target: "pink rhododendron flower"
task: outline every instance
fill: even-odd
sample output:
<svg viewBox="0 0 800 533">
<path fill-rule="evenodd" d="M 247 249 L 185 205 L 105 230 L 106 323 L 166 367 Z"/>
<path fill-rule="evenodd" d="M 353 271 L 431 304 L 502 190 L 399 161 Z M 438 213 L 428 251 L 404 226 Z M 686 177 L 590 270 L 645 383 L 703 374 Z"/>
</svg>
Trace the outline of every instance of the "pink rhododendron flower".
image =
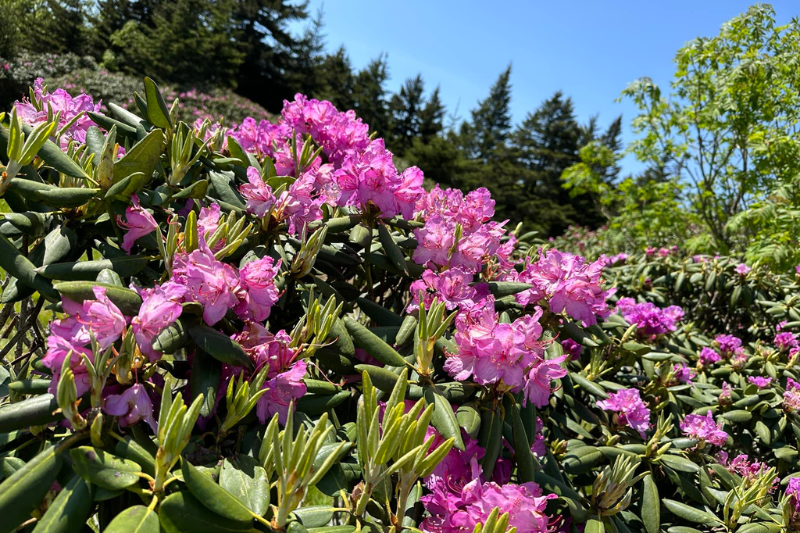
<svg viewBox="0 0 800 533">
<path fill-rule="evenodd" d="M 772 343 L 777 347 L 779 351 L 788 351 L 799 346 L 797 336 L 796 334 L 787 331 L 784 331 L 777 333 Z"/>
<path fill-rule="evenodd" d="M 721 405 L 730 405 L 732 402 L 731 396 L 732 390 L 730 386 L 727 382 L 723 382 L 720 394 L 718 398 L 718 403 Z"/>
<path fill-rule="evenodd" d="M 409 313 L 419 309 L 419 296 L 422 292 L 426 310 L 435 298 L 444 303 L 447 309 L 451 311 L 459 307 L 469 307 L 474 306 L 478 298 L 478 292 L 471 284 L 474 275 L 459 267 L 455 267 L 440 273 L 429 269 L 424 272 L 421 279 L 411 283 L 410 291 L 413 298 L 407 309 Z"/>
<path fill-rule="evenodd" d="M 699 362 L 704 366 L 708 366 L 716 362 L 720 361 L 721 357 L 715 350 L 709 347 L 704 347 L 701 351 L 699 357 Z"/>
<path fill-rule="evenodd" d="M 696 377 L 696 373 L 689 367 L 683 363 L 673 365 L 673 374 L 677 380 L 681 383 L 687 384 L 691 384 L 694 377 Z"/>
<path fill-rule="evenodd" d="M 449 254 L 454 244 L 455 228 L 455 223 L 447 220 L 438 215 L 435 215 L 427 220 L 425 226 L 414 230 L 414 235 L 418 242 L 418 247 L 413 251 L 412 259 L 419 264 L 431 266 L 435 265 L 442 266 L 446 266 L 449 261 Z"/>
<path fill-rule="evenodd" d="M 218 229 L 221 212 L 219 204 L 215 203 L 211 203 L 208 207 L 202 207 L 200 213 L 197 219 L 197 231 L 199 237 L 205 239 L 210 236 Z"/>
<path fill-rule="evenodd" d="M 150 427 L 155 434 L 157 431 L 157 424 L 153 417 L 153 406 L 144 386 L 138 383 L 125 390 L 122 394 L 116 395 L 113 394 L 105 397 L 103 411 L 107 414 L 120 417 L 119 422 L 120 427 L 125 427 L 133 424 L 141 420 L 145 421 Z"/>
<path fill-rule="evenodd" d="M 622 389 L 614 393 L 610 393 L 608 399 L 597 401 L 596 405 L 604 410 L 615 411 L 618 416 L 618 420 L 620 424 L 625 425 L 639 432 L 643 438 L 646 430 L 649 428 L 650 410 L 642 400 L 638 389 L 628 388 L 630 389 Z"/>
<path fill-rule="evenodd" d="M 677 329 L 677 324 L 683 317 L 683 310 L 677 306 L 670 306 L 662 310 L 650 302 L 637 303 L 631 298 L 621 298 L 617 304 L 617 311 L 629 323 L 636 326 L 640 336 L 651 340 L 659 336 Z"/>
<path fill-rule="evenodd" d="M 714 342 L 718 345 L 720 354 L 723 358 L 728 359 L 743 352 L 741 339 L 733 336 L 725 334 L 716 336 Z"/>
<path fill-rule="evenodd" d="M 239 272 L 239 282 L 240 286 L 239 297 L 239 302 L 233 309 L 240 318 L 257 322 L 262 322 L 269 317 L 271 308 L 278 300 L 280 295 L 275 283 L 275 279 L 280 270 L 281 260 L 275 261 L 272 257 L 266 256 L 264 258 L 251 261 L 244 266 Z"/>
<path fill-rule="evenodd" d="M 65 319 L 54 321 L 51 325 L 51 333 L 71 340 L 78 345 L 88 345 L 90 341 L 89 331 L 93 333 L 101 350 L 106 350 L 117 340 L 122 336 L 127 322 L 118 307 L 108 298 L 104 287 L 94 287 L 93 291 L 97 300 L 87 300 L 79 304 L 66 298 L 62 298 L 62 305 L 65 312 L 70 316 Z"/>
<path fill-rule="evenodd" d="M 783 407 L 786 412 L 800 412 L 800 384 L 791 378 L 788 378 L 783 400 Z"/>
<path fill-rule="evenodd" d="M 252 167 L 248 167 L 247 172 L 248 184 L 241 185 L 240 190 L 242 195 L 246 200 L 246 208 L 249 214 L 253 214 L 258 217 L 264 217 L 274 205 L 276 200 L 272 190 L 265 182 L 256 168 Z"/>
<path fill-rule="evenodd" d="M 751 376 L 746 379 L 750 383 L 757 386 L 760 389 L 768 386 L 772 382 L 772 378 L 768 377 L 756 376 Z"/>
<path fill-rule="evenodd" d="M 565 312 L 574 319 L 582 322 L 585 327 L 597 323 L 596 317 L 606 318 L 611 312 L 605 300 L 613 293 L 613 289 L 608 291 L 602 290 L 602 262 L 587 263 L 583 257 L 551 249 L 540 253 L 539 261 L 527 262 L 524 270 L 518 275 L 518 281 L 532 284 L 533 288 L 516 294 L 517 302 L 523 305 L 535 303 L 544 298 L 549 299 L 550 310 L 556 313 Z"/>
<path fill-rule="evenodd" d="M 17 113 L 22 122 L 34 126 L 47 122 L 50 108 L 53 115 L 60 114 L 57 130 L 67 127 L 60 140 L 61 149 L 66 150 L 71 140 L 78 144 L 84 144 L 86 140 L 86 133 L 90 127 L 95 125 L 87 112 L 101 112 L 101 105 L 99 101 L 96 105 L 91 96 L 84 94 L 73 97 L 63 89 L 58 89 L 52 93 L 45 91 L 42 78 L 37 78 L 34 83 L 33 92 L 36 103 L 26 100 L 15 102 Z"/>
<path fill-rule="evenodd" d="M 239 283 L 239 276 L 233 267 L 227 264 L 217 261 L 205 245 L 205 241 L 200 241 L 201 247 L 189 254 L 176 255 L 173 267 L 173 281 L 186 286 L 186 300 L 199 302 L 203 307 L 203 317 L 208 325 L 214 325 L 224 317 L 228 309 L 233 308 L 239 301 L 236 293 Z"/>
<path fill-rule="evenodd" d="M 572 339 L 566 339 L 560 342 L 565 353 L 569 355 L 571 360 L 579 359 L 583 351 L 583 347 Z"/>
<path fill-rule="evenodd" d="M 117 217 L 117 224 L 121 227 L 126 230 L 121 247 L 129 254 L 136 240 L 158 230 L 158 225 L 154 218 L 148 211 L 141 207 L 138 197 L 135 193 L 131 198 L 132 206 L 127 208 L 125 216 L 126 221 L 122 221 L 121 217 Z"/>
<path fill-rule="evenodd" d="M 477 523 L 484 523 L 493 509 L 498 506 L 500 514 L 508 512 L 510 517 L 509 527 L 516 527 L 518 533 L 547 533 L 550 526 L 550 518 L 544 513 L 548 500 L 558 498 L 554 493 L 543 497 L 540 487 L 535 483 L 531 482 L 518 485 L 510 483 L 501 486 L 493 482 L 482 483 L 476 478 L 466 486 L 460 495 L 435 491 L 432 495 L 424 496 L 420 499 L 431 514 L 420 526 L 423 531 L 434 533 L 471 533 Z"/>
<path fill-rule="evenodd" d="M 159 333 L 178 319 L 182 312 L 182 302 L 186 292 L 185 287 L 172 282 L 168 282 L 153 289 L 141 291 L 143 300 L 137 316 L 132 319 L 131 323 L 135 339 L 142 353 L 148 356 L 151 362 L 155 362 L 159 357 L 159 353 L 152 347 L 152 342 Z"/>
<path fill-rule="evenodd" d="M 746 276 L 751 270 L 752 269 L 745 264 L 743 263 L 738 265 L 735 268 L 735 272 L 738 274 L 742 276 Z"/>
<path fill-rule="evenodd" d="M 787 489 L 786 488 L 785 494 L 791 496 L 790 500 L 790 504 L 794 506 L 794 510 L 795 518 L 797 518 L 796 515 L 800 514 L 800 476 L 789 478 Z"/>
<path fill-rule="evenodd" d="M 688 437 L 705 441 L 713 445 L 719 446 L 723 446 L 727 440 L 728 434 L 722 430 L 722 424 L 715 422 L 712 414 L 709 410 L 705 416 L 693 414 L 688 414 L 680 425 L 682 432 Z"/>
<path fill-rule="evenodd" d="M 567 355 L 563 355 L 553 359 L 536 359 L 528 373 L 527 379 L 524 386 L 525 394 L 523 397 L 523 406 L 526 406 L 528 401 L 540 408 L 546 406 L 553 391 L 551 384 L 552 380 L 561 378 L 567 375 L 567 371 L 562 365 L 567 358 Z"/>
</svg>

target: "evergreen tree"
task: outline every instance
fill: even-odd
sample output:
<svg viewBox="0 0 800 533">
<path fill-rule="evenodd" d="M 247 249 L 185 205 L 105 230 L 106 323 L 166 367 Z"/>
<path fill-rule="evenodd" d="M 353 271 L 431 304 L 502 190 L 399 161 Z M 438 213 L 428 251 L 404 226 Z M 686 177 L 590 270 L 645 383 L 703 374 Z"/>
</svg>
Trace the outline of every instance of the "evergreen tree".
<svg viewBox="0 0 800 533">
<path fill-rule="evenodd" d="M 493 151 L 502 146 L 511 131 L 511 114 L 510 110 L 511 92 L 510 76 L 511 72 L 511 64 L 502 72 L 490 90 L 490 94 L 485 100 L 481 101 L 476 109 L 472 111 L 472 121 L 461 129 L 464 147 L 470 151 L 472 156 L 487 161 L 492 155 Z"/>
<path fill-rule="evenodd" d="M 370 131 L 377 132 L 378 136 L 385 137 L 389 130 L 389 116 L 386 101 L 386 93 L 385 84 L 389 78 L 387 57 L 383 54 L 373 60 L 363 69 L 356 74 L 353 95 L 353 108 L 361 119 L 370 126 Z"/>
<path fill-rule="evenodd" d="M 350 59 L 345 49 L 342 45 L 336 52 L 324 55 L 319 61 L 316 68 L 318 85 L 316 92 L 312 94 L 317 98 L 331 101 L 338 109 L 343 110 L 352 109 L 354 105 L 353 93 L 355 85 L 355 78 Z"/>
<path fill-rule="evenodd" d="M 298 4 L 285 0 L 235 0 L 235 7 L 232 18 L 244 56 L 235 78 L 239 93 L 257 102 L 272 112 L 280 111 L 284 99 L 291 99 L 297 89 L 300 56 L 314 48 L 314 36 L 306 34 L 298 38 L 291 32 L 291 24 L 308 19 L 307 2 Z M 313 72 L 299 72 L 300 75 L 312 76 Z"/>
<path fill-rule="evenodd" d="M 412 145 L 414 139 L 420 135 L 421 124 L 420 115 L 424 102 L 424 83 L 420 74 L 415 77 L 407 79 L 398 93 L 394 94 L 390 100 L 388 105 L 390 116 L 390 131 L 388 136 L 393 151 L 401 155 Z"/>
<path fill-rule="evenodd" d="M 438 134 L 443 130 L 443 122 L 446 110 L 440 98 L 440 88 L 437 86 L 431 94 L 419 115 L 419 134 L 422 143 L 428 144 Z"/>
</svg>

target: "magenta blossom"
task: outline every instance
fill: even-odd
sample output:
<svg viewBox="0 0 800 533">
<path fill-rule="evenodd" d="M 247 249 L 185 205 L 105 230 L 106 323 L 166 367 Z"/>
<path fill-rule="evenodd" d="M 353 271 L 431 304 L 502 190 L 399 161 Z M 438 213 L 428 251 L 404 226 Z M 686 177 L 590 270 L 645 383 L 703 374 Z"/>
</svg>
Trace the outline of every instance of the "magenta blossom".
<svg viewBox="0 0 800 533">
<path fill-rule="evenodd" d="M 800 412 L 800 384 L 791 378 L 788 378 L 783 400 L 783 407 L 786 412 Z"/>
<path fill-rule="evenodd" d="M 129 254 L 136 240 L 158 230 L 158 225 L 154 218 L 148 211 L 141 207 L 138 196 L 135 194 L 131 196 L 132 207 L 127 207 L 125 217 L 127 221 L 122 221 L 121 217 L 117 217 L 117 224 L 121 227 L 126 230 L 121 247 Z"/>
<path fill-rule="evenodd" d="M 741 276 L 746 276 L 751 270 L 752 269 L 745 264 L 744 263 L 737 265 L 735 268 L 735 272 Z"/>
<path fill-rule="evenodd" d="M 659 336 L 677 329 L 677 324 L 683 317 L 683 310 L 677 306 L 670 306 L 662 310 L 650 302 L 637 303 L 631 298 L 621 298 L 617 304 L 617 312 L 629 323 L 637 326 L 637 330 L 640 337 L 652 340 Z"/>
<path fill-rule="evenodd" d="M 724 359 L 729 359 L 743 351 L 741 339 L 733 336 L 725 334 L 726 335 L 719 335 L 716 337 L 714 342 L 718 345 L 720 353 Z"/>
<path fill-rule="evenodd" d="M 80 145 L 86 143 L 86 134 L 89 128 L 95 125 L 91 118 L 86 114 L 90 112 L 101 112 L 101 102 L 95 104 L 91 96 L 83 94 L 73 97 L 63 89 L 58 89 L 52 93 L 45 91 L 42 77 L 34 81 L 33 94 L 35 102 L 26 100 L 15 102 L 17 113 L 22 122 L 34 126 L 47 122 L 51 109 L 53 115 L 60 114 L 57 130 L 65 130 L 60 140 L 61 149 L 67 150 L 71 140 Z"/>
<path fill-rule="evenodd" d="M 629 427 L 639 432 L 643 438 L 646 430 L 649 428 L 650 410 L 642 400 L 640 394 L 639 390 L 631 388 L 627 389 L 622 389 L 614 393 L 610 393 L 608 399 L 597 401 L 596 405 L 604 410 L 615 411 L 618 416 L 619 423 Z"/>
<path fill-rule="evenodd" d="M 779 351 L 788 351 L 799 346 L 798 342 L 797 335 L 788 331 L 783 331 L 778 333 L 777 333 L 773 341 L 774 345 L 778 348 Z"/>
<path fill-rule="evenodd" d="M 248 184 L 241 185 L 240 190 L 242 195 L 246 200 L 246 208 L 249 213 L 261 218 L 265 216 L 274 205 L 276 200 L 272 190 L 265 182 L 256 168 L 252 167 L 248 167 L 247 172 Z"/>
<path fill-rule="evenodd" d="M 523 406 L 526 406 L 528 401 L 530 401 L 539 408 L 546 406 L 553 391 L 552 384 L 552 380 L 561 378 L 567 375 L 567 371 L 562 365 L 567 358 L 567 355 L 563 355 L 553 359 L 545 359 L 537 358 L 534 362 L 528 374 L 524 389 L 525 393 L 523 397 Z"/>
<path fill-rule="evenodd" d="M 760 389 L 767 387 L 772 382 L 772 378 L 768 377 L 756 376 L 751 376 L 747 378 L 748 382 L 754 385 Z"/>
<path fill-rule="evenodd" d="M 550 310 L 555 313 L 565 312 L 572 318 L 581 322 L 585 327 L 597 323 L 597 317 L 606 318 L 611 312 L 605 300 L 613 294 L 614 290 L 602 290 L 602 276 L 603 264 L 598 261 L 588 264 L 583 257 L 552 249 L 542 252 L 538 261 L 526 263 L 525 268 L 518 276 L 518 281 L 531 284 L 533 288 L 516 294 L 517 302 L 524 306 L 535 303 L 543 299 L 549 299 Z"/>
<path fill-rule="evenodd" d="M 681 383 L 687 384 L 691 384 L 694 377 L 696 377 L 696 373 L 689 367 L 683 363 L 673 365 L 673 374 L 677 380 Z"/>
<path fill-rule="evenodd" d="M 728 438 L 728 434 L 722 430 L 722 424 L 714 421 L 711 411 L 708 411 L 706 416 L 691 414 L 686 415 L 684 421 L 680 423 L 680 428 L 687 437 L 701 440 L 720 447 L 724 445 Z"/>
<path fill-rule="evenodd" d="M 238 304 L 237 291 L 239 283 L 239 276 L 233 267 L 216 260 L 204 241 L 200 241 L 200 248 L 189 254 L 176 255 L 173 267 L 173 281 L 186 287 L 186 301 L 197 301 L 203 306 L 203 317 L 208 325 L 214 325 L 222 319 L 228 310 Z"/>
<path fill-rule="evenodd" d="M 62 305 L 65 312 L 70 315 L 68 318 L 54 321 L 51 325 L 51 333 L 73 341 L 74 343 L 87 346 L 90 342 L 89 331 L 93 333 L 99 345 L 101 350 L 106 350 L 117 340 L 122 336 L 127 322 L 118 307 L 108 298 L 104 287 L 94 287 L 93 291 L 97 300 L 87 300 L 79 304 L 66 298 L 62 298 Z"/>
<path fill-rule="evenodd" d="M 275 262 L 272 257 L 266 256 L 263 258 L 249 262 L 239 271 L 240 285 L 240 299 L 234 310 L 240 318 L 261 322 L 269 317 L 271 309 L 279 299 L 280 294 L 274 282 L 280 270 L 281 260 Z"/>
<path fill-rule="evenodd" d="M 141 291 L 143 300 L 137 316 L 132 319 L 131 323 L 135 339 L 142 353 L 148 356 L 151 362 L 155 362 L 159 357 L 159 353 L 152 347 L 152 343 L 156 336 L 179 318 L 182 312 L 182 302 L 186 292 L 186 288 L 173 282 L 168 282 L 153 289 Z"/>
<path fill-rule="evenodd" d="M 716 362 L 720 361 L 721 357 L 713 348 L 708 347 L 704 347 L 701 351 L 699 357 L 699 362 L 704 366 L 708 366 Z"/>
<path fill-rule="evenodd" d="M 144 386 L 138 383 L 125 390 L 122 394 L 118 395 L 113 394 L 106 397 L 104 403 L 104 410 L 107 414 L 120 417 L 119 422 L 120 427 L 125 427 L 133 424 L 143 419 L 150 427 L 155 434 L 157 431 L 157 424 L 153 417 L 153 406 Z"/>
<path fill-rule="evenodd" d="M 564 352 L 570 356 L 570 360 L 574 360 L 579 359 L 583 351 L 583 347 L 572 339 L 566 339 L 560 342 L 564 351 Z"/>
<path fill-rule="evenodd" d="M 478 299 L 478 291 L 471 284 L 474 275 L 458 267 L 455 267 L 446 271 L 439 273 L 429 269 L 422 274 L 422 279 L 413 282 L 410 287 L 410 291 L 413 298 L 407 309 L 409 313 L 419 309 L 420 304 L 419 297 L 421 292 L 426 310 L 434 298 L 444 303 L 447 309 L 451 311 L 459 307 L 472 307 Z"/>
</svg>

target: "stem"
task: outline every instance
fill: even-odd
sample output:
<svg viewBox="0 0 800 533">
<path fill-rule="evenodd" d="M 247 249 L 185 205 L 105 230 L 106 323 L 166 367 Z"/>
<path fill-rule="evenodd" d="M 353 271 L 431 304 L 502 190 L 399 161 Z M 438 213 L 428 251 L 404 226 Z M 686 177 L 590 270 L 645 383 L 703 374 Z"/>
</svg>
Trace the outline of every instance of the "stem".
<svg viewBox="0 0 800 533">
<path fill-rule="evenodd" d="M 369 501 L 373 488 L 372 483 L 367 482 L 361 495 L 358 501 L 355 512 L 356 516 L 363 516 L 366 510 L 366 507 Z"/>
</svg>

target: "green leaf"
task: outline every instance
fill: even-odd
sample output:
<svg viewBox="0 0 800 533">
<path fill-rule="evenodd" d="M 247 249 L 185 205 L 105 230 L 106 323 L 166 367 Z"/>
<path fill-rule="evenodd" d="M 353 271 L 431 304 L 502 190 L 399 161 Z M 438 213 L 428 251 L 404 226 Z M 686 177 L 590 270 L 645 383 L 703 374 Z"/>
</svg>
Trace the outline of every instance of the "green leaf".
<svg viewBox="0 0 800 533">
<path fill-rule="evenodd" d="M 246 522 L 231 520 L 221 516 L 209 510 L 189 492 L 180 492 L 168 495 L 160 505 L 159 514 L 160 523 L 165 533 L 201 533 L 211 531 L 222 533 L 248 531 L 252 529 L 252 518 Z"/>
<path fill-rule="evenodd" d="M 407 274 L 408 271 L 404 253 L 397 244 L 385 224 L 379 224 L 378 227 L 379 240 L 384 250 L 391 261 L 398 270 Z"/>
<path fill-rule="evenodd" d="M 89 446 L 83 446 L 70 451 L 70 455 L 73 461 L 73 469 L 84 478 L 101 487 L 111 490 L 123 489 L 136 483 L 140 478 L 137 474 L 141 472 L 141 468 L 137 463 L 114 455 L 97 448 Z"/>
<path fill-rule="evenodd" d="M 219 479 L 219 485 L 255 514 L 262 516 L 266 513 L 270 499 L 270 484 L 265 470 L 259 465 L 239 465 L 243 467 L 251 466 L 247 471 L 238 468 L 225 458 L 222 467 Z"/>
<path fill-rule="evenodd" d="M 118 135 L 125 137 L 132 140 L 137 140 L 137 131 L 135 127 L 98 113 L 92 112 L 88 112 L 87 115 L 95 123 L 99 126 L 108 131 L 110 131 L 112 127 L 116 126 Z M 95 162 L 97 161 L 100 153 L 96 152 Z M 99 148 L 102 149 L 102 143 Z"/>
<path fill-rule="evenodd" d="M 147 256 L 123 256 L 125 257 L 110 258 L 98 260 L 73 262 L 57 263 L 41 267 L 37 270 L 40 275 L 48 279 L 63 280 L 85 280 L 90 281 L 95 280 L 98 274 L 105 269 L 113 270 L 121 277 L 128 277 L 136 274 L 145 268 L 149 260 Z"/>
<path fill-rule="evenodd" d="M 58 495 L 48 508 L 46 512 L 36 525 L 33 533 L 70 533 L 80 530 L 90 515 L 93 505 L 91 485 L 80 476 L 75 475 Z"/>
<path fill-rule="evenodd" d="M 355 368 L 358 372 L 360 374 L 365 371 L 368 373 L 375 387 L 385 392 L 391 393 L 399 379 L 399 375 L 389 370 L 372 365 L 364 364 L 355 365 Z"/>
<path fill-rule="evenodd" d="M 496 298 L 500 298 L 516 294 L 532 288 L 532 285 L 524 283 L 514 282 L 490 282 L 488 285 L 490 291 Z"/>
<path fill-rule="evenodd" d="M 379 361 L 391 366 L 395 366 L 402 367 L 406 366 L 406 362 L 399 353 L 358 322 L 349 317 L 344 317 L 345 326 L 352 337 L 354 344 L 363 349 L 370 355 Z"/>
<path fill-rule="evenodd" d="M 105 288 L 107 297 L 117 306 L 124 315 L 133 316 L 137 315 L 142 303 L 142 298 L 133 290 L 126 288 L 95 281 L 68 281 L 55 284 L 54 287 L 61 295 L 77 303 L 81 303 L 87 300 L 95 300 L 94 287 L 100 287 Z"/>
<path fill-rule="evenodd" d="M 223 488 L 184 459 L 182 463 L 182 470 L 185 482 L 194 497 L 203 505 L 216 514 L 240 524 L 252 524 L 253 519 L 250 511 L 231 494 Z"/>
<path fill-rule="evenodd" d="M 185 346 L 188 339 L 188 334 L 184 323 L 180 319 L 175 322 L 160 332 L 155 338 L 152 343 L 153 349 L 168 354 L 173 354 L 179 349 Z"/>
<path fill-rule="evenodd" d="M 221 362 L 204 351 L 200 350 L 196 355 L 192 367 L 192 372 L 190 378 L 190 383 L 192 398 L 197 398 L 200 394 L 204 395 L 200 410 L 200 416 L 207 417 L 213 413 L 222 371 Z"/>
<path fill-rule="evenodd" d="M 0 407 L 0 433 L 8 433 L 12 431 L 28 428 L 30 426 L 44 425 L 59 420 L 63 419 L 62 413 L 52 414 L 59 409 L 57 401 L 54 395 L 50 394 L 44 394 L 32 397 L 25 400 Z"/>
<path fill-rule="evenodd" d="M 382 306 L 371 301 L 365 298 L 357 298 L 357 302 L 362 311 L 379 326 L 400 326 L 403 322 L 403 318 Z"/>
<path fill-rule="evenodd" d="M 334 517 L 334 508 L 327 505 L 320 505 L 318 506 L 310 506 L 296 509 L 294 513 L 298 520 L 306 527 L 322 527 L 328 525 Z"/>
<path fill-rule="evenodd" d="M 0 533 L 7 533 L 13 531 L 23 522 L 30 517 L 31 512 L 39 506 L 59 472 L 63 461 L 61 454 L 56 452 L 56 448 L 52 445 L 41 452 L 24 466 L 2 482 L 0 489 Z"/>
<path fill-rule="evenodd" d="M 352 394 L 348 391 L 342 391 L 333 395 L 318 395 L 306 394 L 297 401 L 297 410 L 311 416 L 316 416 L 329 411 L 347 400 Z"/>
<path fill-rule="evenodd" d="M 61 148 L 52 141 L 48 139 L 39 151 L 37 155 L 49 166 L 66 175 L 78 178 L 87 178 L 88 176 L 81 166 L 74 161 L 66 154 L 61 149 Z M 26 124 L 23 128 L 27 136 L 34 129 Z"/>
<path fill-rule="evenodd" d="M 684 472 L 693 473 L 699 472 L 700 468 L 696 463 L 684 457 L 677 455 L 663 454 L 660 459 L 664 464 L 676 470 Z"/>
<path fill-rule="evenodd" d="M 23 380 L 17 380 L 8 384 L 8 388 L 13 391 L 20 394 L 35 394 L 33 395 L 45 394 L 50 386 L 51 380 L 47 379 L 27 379 Z"/>
<path fill-rule="evenodd" d="M 36 191 L 36 199 L 41 202 L 53 207 L 70 208 L 78 207 L 84 205 L 90 200 L 98 195 L 101 191 L 100 189 L 71 187 L 65 188 L 54 187 L 56 188 L 43 188 Z"/>
<path fill-rule="evenodd" d="M 464 429 L 472 438 L 477 438 L 481 423 L 481 417 L 476 404 L 472 403 L 468 403 L 459 406 L 456 413 L 456 418 L 460 427 Z"/>
<path fill-rule="evenodd" d="M 27 257 L 23 256 L 15 246 L 4 236 L 0 235 L 0 268 L 1 268 L 16 278 L 25 285 L 36 290 L 46 298 L 52 301 L 57 301 L 59 298 L 59 294 L 52 286 L 50 282 L 37 272 L 35 267 Z"/>
<path fill-rule="evenodd" d="M 502 444 L 503 418 L 499 410 L 487 409 L 482 412 L 480 429 L 478 437 L 479 445 L 485 449 L 485 453 L 481 463 L 485 477 L 490 479 L 501 450 Z"/>
<path fill-rule="evenodd" d="M 147 120 L 158 128 L 166 129 L 170 128 L 172 124 L 169 115 L 169 110 L 157 85 L 151 78 L 145 76 L 144 80 L 145 90 L 145 94 L 147 105 Z"/>
<path fill-rule="evenodd" d="M 145 182 L 149 181 L 159 161 L 163 148 L 165 140 L 164 134 L 161 129 L 154 129 L 147 136 L 132 147 L 123 158 L 117 161 L 114 165 L 114 183 L 134 174 L 139 173 L 143 174 Z"/>
<path fill-rule="evenodd" d="M 434 405 L 434 410 L 431 419 L 431 423 L 434 427 L 442 436 L 446 440 L 452 438 L 454 439 L 453 446 L 460 450 L 464 451 L 464 444 L 461 434 L 461 430 L 450 403 L 443 395 L 434 384 L 429 382 L 424 387 L 424 396 L 426 405 Z"/>
<path fill-rule="evenodd" d="M 513 444 L 518 471 L 518 475 L 521 482 L 532 482 L 535 478 L 535 464 L 531 446 L 520 415 L 520 404 L 514 403 L 511 407 L 510 412 L 513 435 Z"/>
<path fill-rule="evenodd" d="M 680 502 L 668 499 L 663 499 L 662 501 L 665 507 L 673 514 L 688 521 L 701 524 L 709 524 L 720 523 L 720 520 L 714 515 L 710 513 L 685 504 Z"/>
<path fill-rule="evenodd" d="M 605 533 L 605 527 L 602 521 L 598 518 L 593 517 L 588 520 L 584 529 L 584 533 Z"/>
<path fill-rule="evenodd" d="M 642 514 L 641 518 L 647 533 L 659 533 L 660 527 L 660 501 L 658 489 L 651 475 L 647 475 L 643 480 L 642 499 Z"/>
<path fill-rule="evenodd" d="M 119 456 L 139 464 L 143 471 L 151 476 L 155 476 L 155 459 L 153 455 L 130 436 L 126 436 L 123 440 L 117 442 L 115 450 Z"/>
<path fill-rule="evenodd" d="M 590 381 L 578 373 L 570 372 L 569 375 L 572 381 L 590 394 L 605 399 L 609 398 L 607 394 L 600 385 Z"/>
<path fill-rule="evenodd" d="M 126 509 L 116 516 L 102 533 L 160 533 L 160 527 L 158 515 L 152 510 L 142 505 L 138 505 Z"/>
<path fill-rule="evenodd" d="M 735 411 L 730 411 L 723 414 L 722 417 L 727 420 L 736 423 L 743 423 L 748 421 L 752 419 L 752 413 L 748 411 L 744 410 L 733 410 Z"/>
<path fill-rule="evenodd" d="M 240 345 L 229 337 L 203 324 L 196 324 L 188 328 L 188 334 L 197 345 L 202 350 L 221 362 L 235 366 L 244 367 L 251 369 L 253 368 L 253 363 Z"/>
<path fill-rule="evenodd" d="M 128 199 L 135 193 L 141 190 L 148 178 L 141 172 L 131 174 L 113 184 L 104 195 L 105 200 L 111 200 L 115 198 Z"/>
</svg>

